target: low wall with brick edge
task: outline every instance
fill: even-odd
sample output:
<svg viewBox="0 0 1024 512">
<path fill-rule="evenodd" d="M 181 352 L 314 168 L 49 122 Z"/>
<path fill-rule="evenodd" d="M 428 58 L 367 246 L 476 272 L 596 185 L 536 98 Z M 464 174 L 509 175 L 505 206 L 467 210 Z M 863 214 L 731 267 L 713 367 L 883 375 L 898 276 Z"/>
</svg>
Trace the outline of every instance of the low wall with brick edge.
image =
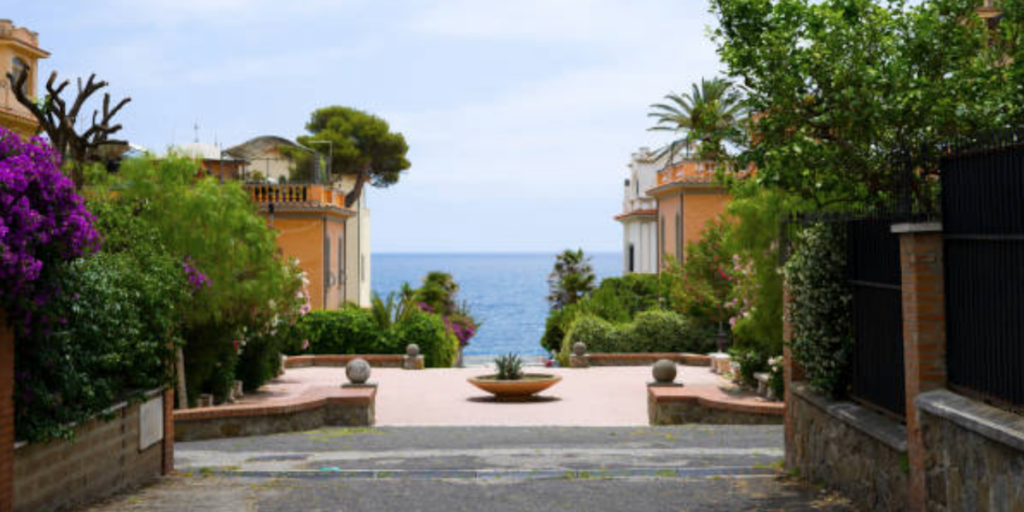
<svg viewBox="0 0 1024 512">
<path fill-rule="evenodd" d="M 925 453 L 927 510 L 958 512 L 962 511 L 995 510 L 1024 511 L 1024 416 L 1017 415 L 944 390 L 938 390 L 921 394 L 916 401 L 918 409 Z"/>
<path fill-rule="evenodd" d="M 165 403 L 172 394 L 159 390 L 147 393 L 147 400 L 140 403 L 122 403 L 109 408 L 104 414 L 77 427 L 74 442 L 56 441 L 45 443 L 20 443 L 15 447 L 14 466 L 14 510 L 18 512 L 65 510 L 96 501 L 118 492 L 154 482 L 173 464 L 173 456 L 165 451 L 173 434 L 165 431 L 173 426 L 165 417 Z"/>
<path fill-rule="evenodd" d="M 238 437 L 318 429 L 324 426 L 353 427 L 369 427 L 375 424 L 375 410 L 376 386 L 359 386 L 335 388 L 313 388 L 298 396 L 279 400 L 179 410 L 174 412 L 175 438 L 179 442 L 229 437 Z"/>
<path fill-rule="evenodd" d="M 794 437 L 792 446 L 787 446 L 787 467 L 813 483 L 825 483 L 839 490 L 868 511 L 901 511 L 907 508 L 908 487 L 907 430 L 901 423 L 853 402 L 831 400 L 812 391 L 804 383 L 794 383 L 788 404 Z"/>
<path fill-rule="evenodd" d="M 649 366 L 662 359 L 671 360 L 681 365 L 692 366 L 710 366 L 711 359 L 708 355 L 687 353 L 589 353 L 584 356 L 589 360 L 590 366 Z"/>
<path fill-rule="evenodd" d="M 368 355 L 309 355 L 287 356 L 284 362 L 285 368 L 326 367 L 344 367 L 350 362 L 355 359 L 362 359 L 368 362 L 371 367 L 394 368 L 403 368 L 404 355 L 386 354 L 370 354 Z"/>
<path fill-rule="evenodd" d="M 751 396 L 733 395 L 713 386 L 653 386 L 648 386 L 648 405 L 649 421 L 651 425 L 676 425 L 697 423 L 710 424 L 783 424 L 784 405 L 780 402 L 772 402 L 759 397 Z"/>
</svg>

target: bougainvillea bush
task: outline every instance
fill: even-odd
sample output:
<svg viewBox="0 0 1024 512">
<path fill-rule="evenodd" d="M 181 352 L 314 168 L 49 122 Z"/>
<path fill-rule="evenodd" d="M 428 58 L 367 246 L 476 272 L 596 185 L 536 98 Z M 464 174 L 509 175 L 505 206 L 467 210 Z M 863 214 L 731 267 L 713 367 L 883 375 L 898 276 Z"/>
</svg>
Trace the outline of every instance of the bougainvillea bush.
<svg viewBox="0 0 1024 512">
<path fill-rule="evenodd" d="M 24 139 L 0 126 L 0 300 L 15 324 L 22 329 L 30 329 L 34 312 L 43 308 L 56 291 L 54 282 L 56 266 L 60 262 L 75 258 L 98 248 L 101 239 L 92 225 L 93 217 L 84 206 L 82 198 L 75 193 L 73 182 L 61 173 L 59 155 L 44 141 L 38 138 Z"/>
</svg>

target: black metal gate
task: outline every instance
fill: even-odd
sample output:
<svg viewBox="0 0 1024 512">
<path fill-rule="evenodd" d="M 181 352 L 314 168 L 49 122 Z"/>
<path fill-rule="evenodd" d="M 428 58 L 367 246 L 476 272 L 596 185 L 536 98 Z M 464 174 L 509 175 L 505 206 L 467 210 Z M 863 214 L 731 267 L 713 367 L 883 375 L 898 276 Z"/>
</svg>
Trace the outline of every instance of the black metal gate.
<svg viewBox="0 0 1024 512">
<path fill-rule="evenodd" d="M 943 224 L 945 239 L 945 280 L 948 378 L 951 387 L 1018 409 L 1024 409 L 1024 144 L 1020 135 L 1008 135 L 1001 141 L 990 141 L 988 146 L 963 149 L 941 161 Z"/>
<path fill-rule="evenodd" d="M 895 416 L 902 420 L 905 416 L 905 394 L 900 256 L 899 237 L 891 232 L 892 219 L 867 218 L 847 221 L 848 264 L 849 280 L 852 296 L 852 332 L 855 340 L 851 376 L 851 395 L 860 402 Z"/>
</svg>

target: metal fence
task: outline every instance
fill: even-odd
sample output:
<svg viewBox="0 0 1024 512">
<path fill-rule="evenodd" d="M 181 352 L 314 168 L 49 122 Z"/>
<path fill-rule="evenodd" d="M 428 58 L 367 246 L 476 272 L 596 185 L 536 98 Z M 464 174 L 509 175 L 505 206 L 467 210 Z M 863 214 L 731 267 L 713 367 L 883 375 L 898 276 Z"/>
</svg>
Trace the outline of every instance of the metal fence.
<svg viewBox="0 0 1024 512">
<path fill-rule="evenodd" d="M 1024 409 L 1024 132 L 1001 134 L 958 144 L 941 162 L 943 225 L 945 236 L 945 282 L 947 337 L 947 363 L 949 384 L 954 389 L 1020 410 Z"/>
<path fill-rule="evenodd" d="M 892 218 L 854 218 L 846 221 L 848 254 L 847 267 L 852 298 L 851 325 L 854 342 L 851 373 L 851 396 L 858 401 L 900 418 L 905 417 L 905 395 L 900 254 L 899 238 L 891 232 Z"/>
</svg>

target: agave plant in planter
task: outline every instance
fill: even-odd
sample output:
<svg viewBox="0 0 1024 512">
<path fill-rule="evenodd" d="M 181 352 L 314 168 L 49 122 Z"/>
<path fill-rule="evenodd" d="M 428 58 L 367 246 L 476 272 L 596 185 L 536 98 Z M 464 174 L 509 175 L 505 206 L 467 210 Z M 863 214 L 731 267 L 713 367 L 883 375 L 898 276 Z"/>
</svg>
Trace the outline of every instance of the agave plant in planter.
<svg viewBox="0 0 1024 512">
<path fill-rule="evenodd" d="M 494 359 L 497 370 L 496 374 L 468 378 L 469 382 L 475 386 L 494 395 L 497 400 L 517 400 L 525 399 L 552 386 L 561 380 L 561 375 L 523 373 L 523 360 L 517 355 L 510 353 Z"/>
</svg>

